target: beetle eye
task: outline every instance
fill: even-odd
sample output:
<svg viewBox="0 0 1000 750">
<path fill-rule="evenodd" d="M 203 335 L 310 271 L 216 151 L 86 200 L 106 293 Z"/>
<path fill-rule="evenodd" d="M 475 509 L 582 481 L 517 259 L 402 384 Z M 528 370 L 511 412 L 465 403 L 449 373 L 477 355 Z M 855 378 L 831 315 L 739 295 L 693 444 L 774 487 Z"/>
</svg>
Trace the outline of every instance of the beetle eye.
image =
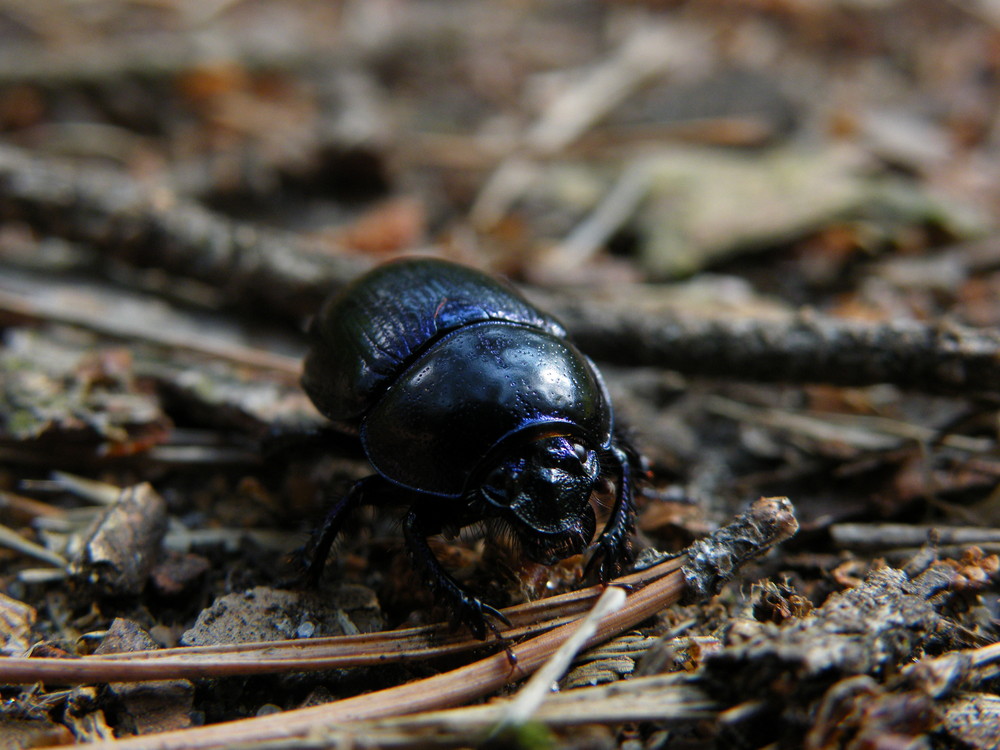
<svg viewBox="0 0 1000 750">
<path fill-rule="evenodd" d="M 549 440 L 543 449 L 549 456 L 548 465 L 576 472 L 578 466 L 585 466 L 593 460 L 593 452 L 584 444 L 565 437 L 560 437 Z"/>
</svg>

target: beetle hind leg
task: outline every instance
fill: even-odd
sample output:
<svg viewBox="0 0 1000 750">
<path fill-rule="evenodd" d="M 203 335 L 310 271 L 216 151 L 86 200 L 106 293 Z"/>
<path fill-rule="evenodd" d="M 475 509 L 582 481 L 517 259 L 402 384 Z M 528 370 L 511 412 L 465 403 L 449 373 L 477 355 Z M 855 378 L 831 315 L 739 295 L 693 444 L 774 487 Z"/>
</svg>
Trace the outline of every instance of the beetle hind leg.
<svg viewBox="0 0 1000 750">
<path fill-rule="evenodd" d="M 302 582 L 309 587 L 318 587 L 322 574 L 333 544 L 351 513 L 359 507 L 366 504 L 373 504 L 376 489 L 383 481 L 380 477 L 373 475 L 355 482 L 348 491 L 332 505 L 319 529 L 314 533 L 309 552 L 305 556 L 307 561 L 302 577 Z"/>
<path fill-rule="evenodd" d="M 404 522 L 404 535 L 408 551 L 424 575 L 427 582 L 435 591 L 451 608 L 455 614 L 457 621 L 467 626 L 476 638 L 485 640 L 488 628 L 498 638 L 502 638 L 498 628 L 490 618 L 494 619 L 509 627 L 511 624 L 504 614 L 467 591 L 446 572 L 428 544 L 427 537 L 436 532 L 417 509 L 411 508 Z"/>
</svg>

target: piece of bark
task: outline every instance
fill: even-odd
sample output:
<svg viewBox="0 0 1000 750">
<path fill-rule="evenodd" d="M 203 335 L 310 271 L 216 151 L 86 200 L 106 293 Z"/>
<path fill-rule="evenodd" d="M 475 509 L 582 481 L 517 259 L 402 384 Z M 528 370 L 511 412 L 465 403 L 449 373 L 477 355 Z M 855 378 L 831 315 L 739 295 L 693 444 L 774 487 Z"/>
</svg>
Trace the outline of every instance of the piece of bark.
<svg viewBox="0 0 1000 750">
<path fill-rule="evenodd" d="M 73 741 L 73 736 L 65 726 L 55 723 L 47 718 L 22 718 L 14 716 L 0 716 L 0 750 L 19 750 L 27 748 L 49 747 L 59 745 L 70 745 Z"/>
<path fill-rule="evenodd" d="M 958 590 L 959 573 L 951 563 L 935 563 L 912 579 L 905 571 L 888 568 L 876 569 L 863 584 L 835 595 L 803 618 L 787 621 L 783 626 L 742 620 L 731 627 L 724 648 L 706 657 L 702 674 L 705 691 L 722 704 L 735 706 L 718 739 L 720 747 L 737 735 L 751 735 L 757 746 L 776 741 L 800 743 L 824 699 L 842 709 L 853 701 L 859 678 L 864 682 L 864 692 L 881 696 L 885 691 L 876 681 L 901 669 L 915 655 L 932 648 L 953 646 L 957 626 L 940 612 L 953 586 Z M 858 714 L 859 727 L 875 720 L 871 716 Z M 919 723 L 933 719 L 923 715 Z M 902 707 L 893 703 L 893 712 Z"/>
<path fill-rule="evenodd" d="M 945 623 L 938 610 L 942 603 L 936 596 L 946 590 L 956 577 L 955 569 L 945 564 L 936 564 L 912 581 L 902 570 L 883 568 L 874 571 L 862 585 L 834 595 L 807 616 L 780 627 L 762 623 L 758 632 L 741 642 L 733 642 L 707 660 L 708 678 L 725 677 L 719 684 L 721 690 L 737 690 L 734 678 L 745 688 L 747 679 L 755 686 L 754 690 L 740 690 L 742 695 L 762 695 L 777 675 L 794 674 L 799 682 L 827 681 L 831 675 L 876 674 L 913 654 L 917 649 L 943 637 Z M 746 666 L 768 667 L 743 671 Z"/>
<path fill-rule="evenodd" d="M 681 604 L 701 601 L 719 592 L 724 584 L 733 578 L 742 566 L 750 560 L 760 556 L 768 549 L 788 539 L 798 531 L 798 525 L 791 502 L 785 497 L 759 498 L 744 514 L 732 523 L 709 536 L 695 542 L 684 552 L 688 560 L 683 569 L 687 589 Z"/>
<path fill-rule="evenodd" d="M 1000 696 L 990 693 L 969 693 L 957 697 L 943 706 L 944 718 L 943 722 L 948 735 L 962 747 L 967 747 L 971 750 L 995 750 L 1000 744 Z"/>
<path fill-rule="evenodd" d="M 37 611 L 29 605 L 8 596 L 0 592 L 0 656 L 19 656 L 26 655 L 31 645 L 32 639 L 32 630 L 37 618 Z"/>
<path fill-rule="evenodd" d="M 167 511 L 165 501 L 148 484 L 144 483 L 123 489 L 117 502 L 98 518 L 87 534 L 71 565 L 71 574 L 104 595 L 133 596 L 141 593 L 160 552 L 160 546 L 167 529 Z"/>
</svg>

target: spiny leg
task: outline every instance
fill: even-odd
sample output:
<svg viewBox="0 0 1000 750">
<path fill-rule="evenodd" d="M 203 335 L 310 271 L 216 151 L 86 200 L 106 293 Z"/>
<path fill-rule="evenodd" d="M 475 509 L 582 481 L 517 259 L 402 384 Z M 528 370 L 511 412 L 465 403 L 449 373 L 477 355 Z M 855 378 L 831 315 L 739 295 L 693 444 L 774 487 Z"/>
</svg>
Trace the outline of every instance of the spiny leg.
<svg viewBox="0 0 1000 750">
<path fill-rule="evenodd" d="M 306 585 L 317 587 L 334 542 L 351 512 L 363 504 L 373 504 L 376 495 L 374 491 L 384 482 L 380 477 L 373 475 L 355 482 L 347 493 L 338 499 L 329 510 L 320 529 L 315 533 L 308 566 L 303 577 Z"/>
<path fill-rule="evenodd" d="M 629 534 L 632 528 L 634 516 L 632 461 L 631 450 L 624 450 L 614 443 L 610 449 L 601 455 L 602 466 L 613 464 L 617 470 L 618 476 L 615 499 L 611 514 L 595 545 L 596 549 L 587 564 L 586 571 L 588 575 L 596 569 L 601 580 L 606 581 L 620 574 L 627 563 L 631 562 L 632 554 Z"/>
<path fill-rule="evenodd" d="M 508 619 L 498 610 L 485 603 L 464 589 L 446 572 L 428 544 L 427 537 L 439 530 L 431 526 L 417 508 L 411 508 L 406 517 L 403 528 L 407 548 L 414 560 L 421 569 L 428 583 L 446 602 L 453 610 L 458 620 L 467 626 L 478 639 L 485 640 L 487 627 L 499 638 L 502 638 L 496 626 L 486 616 L 494 618 L 510 627 Z"/>
</svg>

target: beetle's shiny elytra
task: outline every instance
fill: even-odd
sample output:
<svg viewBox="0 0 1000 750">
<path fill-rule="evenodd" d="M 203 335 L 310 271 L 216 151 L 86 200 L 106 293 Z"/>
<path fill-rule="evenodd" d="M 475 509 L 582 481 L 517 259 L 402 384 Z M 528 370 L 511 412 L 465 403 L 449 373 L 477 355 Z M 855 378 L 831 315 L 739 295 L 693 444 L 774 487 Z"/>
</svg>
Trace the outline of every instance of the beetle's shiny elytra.
<svg viewBox="0 0 1000 750">
<path fill-rule="evenodd" d="M 611 471 L 618 479 L 614 509 L 598 539 L 593 559 L 604 579 L 618 573 L 630 554 L 628 534 L 633 514 L 629 452 L 614 435 L 611 403 L 600 375 L 593 363 L 570 342 L 560 322 L 531 305 L 513 289 L 473 269 L 428 257 L 388 262 L 326 300 L 312 327 L 312 346 L 305 361 L 302 385 L 323 415 L 359 435 L 375 474 L 357 483 L 330 511 L 314 550 L 310 573 L 317 578 L 347 512 L 361 504 L 408 504 L 404 530 L 408 547 L 429 581 L 477 636 L 486 637 L 486 613 L 503 621 L 503 615 L 461 588 L 444 570 L 427 545 L 427 537 L 449 527 L 492 518 L 508 523 L 526 556 L 548 563 L 588 548 L 597 526 L 589 497 L 602 474 Z"/>
</svg>

